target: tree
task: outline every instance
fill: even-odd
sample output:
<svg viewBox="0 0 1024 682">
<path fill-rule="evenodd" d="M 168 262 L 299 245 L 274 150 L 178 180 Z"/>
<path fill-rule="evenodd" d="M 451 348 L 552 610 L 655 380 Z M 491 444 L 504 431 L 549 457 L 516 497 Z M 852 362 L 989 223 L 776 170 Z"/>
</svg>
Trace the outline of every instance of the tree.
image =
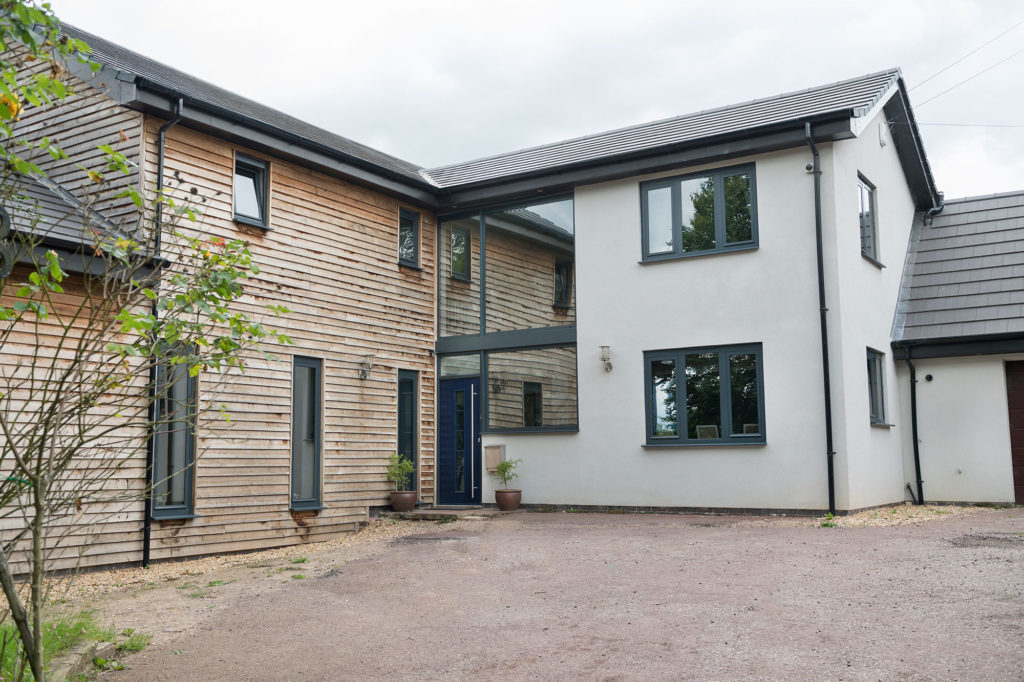
<svg viewBox="0 0 1024 682">
<path fill-rule="evenodd" d="M 44 679 L 42 640 L 45 576 L 54 559 L 67 558 L 67 539 L 74 537 L 80 547 L 87 525 L 126 502 L 167 489 L 170 482 L 148 472 L 143 483 L 126 479 L 128 469 L 143 460 L 154 435 L 194 431 L 201 420 L 219 419 L 226 408 L 213 402 L 211 387 L 232 371 L 243 371 L 246 360 L 266 338 L 288 344 L 289 340 L 240 307 L 246 280 L 259 272 L 244 241 L 200 235 L 196 210 L 175 200 L 175 188 L 145 195 L 111 181 L 133 170 L 115 146 L 101 145 L 106 160 L 103 168 L 81 168 L 90 180 L 91 195 L 72 203 L 59 221 L 83 236 L 79 267 L 71 268 L 47 243 L 41 215 L 31 198 L 46 174 L 32 159 L 33 150 L 56 160 L 68 159 L 62 150 L 46 138 L 33 144 L 19 138 L 14 122 L 25 108 L 53 106 L 72 93 L 65 67 L 70 59 L 89 63 L 87 45 L 61 35 L 57 19 L 48 5 L 6 1 L 0 4 L 0 36 L 4 49 L 0 62 L 0 152 L 5 162 L 0 184 L 0 203 L 13 221 L 0 221 L 0 506 L 0 580 L 27 664 L 36 680 Z M 103 193 L 112 191 L 136 206 L 134 225 L 114 225 L 91 208 Z M 203 375 L 204 399 L 179 401 L 181 381 Z M 158 256 L 153 251 L 155 229 L 164 235 Z M 269 306 L 274 314 L 288 312 L 281 306 Z M 156 226 L 153 217 L 163 215 L 166 222 Z"/>
</svg>

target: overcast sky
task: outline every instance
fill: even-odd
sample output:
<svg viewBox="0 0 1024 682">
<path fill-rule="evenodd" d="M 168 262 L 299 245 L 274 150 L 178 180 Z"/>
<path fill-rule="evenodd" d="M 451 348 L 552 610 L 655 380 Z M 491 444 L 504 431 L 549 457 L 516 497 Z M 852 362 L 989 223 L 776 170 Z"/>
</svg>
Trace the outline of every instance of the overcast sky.
<svg viewBox="0 0 1024 682">
<path fill-rule="evenodd" d="M 822 1 L 584 1 L 481 0 L 477 2 L 394 1 L 126 0 L 51 0 L 63 20 L 198 77 L 405 160 L 431 167 L 833 82 L 896 66 L 902 68 L 918 120 L 922 125 L 925 146 L 940 189 L 950 198 L 1024 189 L 1024 52 L 1024 24 L 1017 27 L 933 79 L 923 81 L 1024 19 L 1024 4 L 1014 0 Z M 930 102 L 925 101 L 972 76 L 977 77 Z"/>
</svg>

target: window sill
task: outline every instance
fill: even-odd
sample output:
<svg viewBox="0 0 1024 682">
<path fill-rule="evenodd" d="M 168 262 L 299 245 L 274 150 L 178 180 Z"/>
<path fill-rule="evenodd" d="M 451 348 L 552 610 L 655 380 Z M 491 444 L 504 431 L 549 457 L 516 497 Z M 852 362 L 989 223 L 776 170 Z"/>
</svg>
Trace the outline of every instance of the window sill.
<svg viewBox="0 0 1024 682">
<path fill-rule="evenodd" d="M 156 521 L 162 521 L 185 520 L 200 518 L 199 515 L 192 513 L 184 513 L 176 514 L 172 513 L 170 514 L 162 514 L 158 516 L 151 516 L 151 520 Z"/>
<path fill-rule="evenodd" d="M 236 223 L 252 227 L 259 228 L 266 231 L 271 231 L 271 228 L 264 222 L 244 216 L 235 214 L 233 218 Z"/>
<path fill-rule="evenodd" d="M 398 265 L 402 268 L 410 270 L 422 272 L 423 268 L 419 265 L 408 262 L 398 261 Z"/>
<path fill-rule="evenodd" d="M 881 270 L 887 267 L 882 263 L 866 253 L 862 252 L 861 254 L 864 259 L 872 264 Z"/>
<path fill-rule="evenodd" d="M 895 427 L 895 424 L 880 422 L 871 422 L 870 424 L 872 427 L 879 428 L 891 429 Z"/>
<path fill-rule="evenodd" d="M 449 275 L 449 281 L 459 282 L 467 284 L 471 284 L 471 278 L 454 275 Z"/>
<path fill-rule="evenodd" d="M 717 256 L 740 252 L 754 251 L 758 249 L 758 243 L 751 243 L 713 250 L 679 254 L 675 253 L 669 254 L 656 254 L 645 257 L 637 263 L 644 266 L 668 261 L 675 261 L 712 256 Z"/>
<path fill-rule="evenodd" d="M 766 441 L 758 441 L 754 442 L 748 441 L 734 441 L 732 442 L 689 443 L 645 443 L 640 446 L 644 449 L 672 449 L 709 447 L 713 448 L 724 447 L 763 447 L 767 445 Z"/>
<path fill-rule="evenodd" d="M 480 434 L 485 435 L 527 434 L 572 434 L 579 433 L 579 429 L 576 425 L 575 427 L 521 428 L 515 428 L 491 430 L 482 430 Z"/>
<path fill-rule="evenodd" d="M 326 505 L 312 506 L 299 506 L 291 505 L 289 508 L 290 511 L 298 512 L 305 511 L 321 511 L 327 509 Z"/>
</svg>

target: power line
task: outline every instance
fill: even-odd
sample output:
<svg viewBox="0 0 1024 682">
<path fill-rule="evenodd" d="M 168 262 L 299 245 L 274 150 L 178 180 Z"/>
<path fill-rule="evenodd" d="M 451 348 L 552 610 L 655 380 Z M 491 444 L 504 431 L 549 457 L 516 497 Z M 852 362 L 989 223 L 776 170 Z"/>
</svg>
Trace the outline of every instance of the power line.
<svg viewBox="0 0 1024 682">
<path fill-rule="evenodd" d="M 1024 47 L 1001 60 L 978 72 L 958 83 L 930 98 L 916 105 L 918 109 L 928 103 L 940 97 L 958 87 L 1002 64 L 1016 56 L 1024 52 Z"/>
<path fill-rule="evenodd" d="M 1024 23 L 1024 19 L 1018 22 L 999 34 L 961 57 L 939 71 L 930 76 L 908 90 L 911 91 L 923 85 L 946 71 L 1008 33 Z"/>
</svg>

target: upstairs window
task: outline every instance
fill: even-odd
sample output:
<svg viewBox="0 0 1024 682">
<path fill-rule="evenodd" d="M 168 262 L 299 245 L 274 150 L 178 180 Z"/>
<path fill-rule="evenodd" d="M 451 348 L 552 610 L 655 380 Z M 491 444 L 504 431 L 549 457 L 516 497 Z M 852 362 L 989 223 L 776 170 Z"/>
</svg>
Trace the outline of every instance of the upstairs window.
<svg viewBox="0 0 1024 682">
<path fill-rule="evenodd" d="M 399 264 L 411 267 L 419 267 L 419 213 L 400 208 L 399 215 Z"/>
<path fill-rule="evenodd" d="M 886 425 L 884 385 L 884 354 L 878 352 L 869 348 L 867 352 L 867 366 L 869 397 L 869 409 L 871 424 Z"/>
<path fill-rule="evenodd" d="M 641 184 L 643 257 L 644 262 L 679 258 L 687 256 L 757 248 L 756 185 L 753 164 L 703 173 L 649 181 Z"/>
<path fill-rule="evenodd" d="M 543 394 L 542 383 L 523 381 L 523 427 L 543 427 Z"/>
<path fill-rule="evenodd" d="M 876 263 L 880 263 L 880 256 L 877 241 L 876 189 L 863 175 L 858 175 L 859 217 L 861 248 L 862 255 Z"/>
<path fill-rule="evenodd" d="M 268 214 L 269 179 L 267 162 L 236 153 L 234 181 L 234 218 L 237 222 L 266 229 L 268 225 Z"/>
<path fill-rule="evenodd" d="M 463 227 L 452 227 L 451 234 L 450 254 L 451 272 L 451 278 L 463 281 L 470 281 L 471 248 L 472 244 L 469 231 Z"/>
<path fill-rule="evenodd" d="M 573 275 L 573 264 L 571 260 L 560 260 L 555 260 L 554 269 L 554 300 L 553 305 L 557 308 L 566 309 L 570 307 L 572 295 Z"/>
<path fill-rule="evenodd" d="M 750 345 L 653 351 L 645 353 L 645 382 L 648 446 L 765 444 L 762 362 L 760 343 Z"/>
</svg>

